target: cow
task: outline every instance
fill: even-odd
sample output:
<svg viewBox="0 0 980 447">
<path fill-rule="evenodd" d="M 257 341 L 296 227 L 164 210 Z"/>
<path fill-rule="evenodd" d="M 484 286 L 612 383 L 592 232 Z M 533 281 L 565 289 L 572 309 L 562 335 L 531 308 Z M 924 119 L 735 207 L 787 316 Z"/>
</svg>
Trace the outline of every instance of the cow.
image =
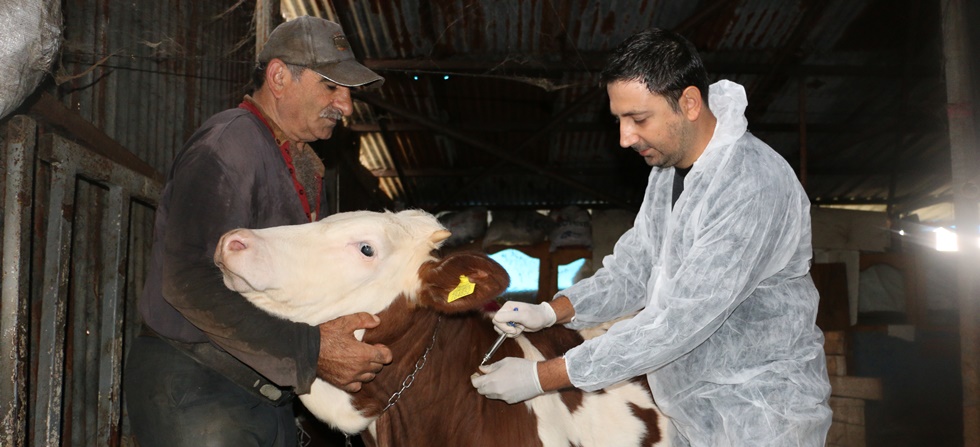
<svg viewBox="0 0 980 447">
<path fill-rule="evenodd" d="M 356 311 L 378 314 L 382 323 L 376 328 L 355 334 L 365 342 L 386 344 L 395 359 L 357 393 L 347 393 L 317 378 L 310 392 L 298 397 L 314 416 L 346 434 L 360 433 L 366 446 L 452 445 L 457 446 L 662 446 L 667 441 L 661 432 L 665 424 L 643 379 L 633 379 L 594 393 L 573 389 L 547 393 L 514 406 L 479 395 L 469 381 L 497 335 L 485 310 L 509 286 L 507 271 L 482 252 L 457 252 L 438 257 L 440 244 L 451 235 L 432 214 L 417 210 L 396 212 L 342 212 L 313 223 L 256 230 L 241 229 L 230 231 L 221 238 L 213 258 L 223 273 L 224 284 L 267 312 L 289 320 L 315 325 Z M 487 363 L 511 356 L 542 360 L 560 355 L 583 340 L 577 332 L 559 326 L 507 340 Z"/>
</svg>

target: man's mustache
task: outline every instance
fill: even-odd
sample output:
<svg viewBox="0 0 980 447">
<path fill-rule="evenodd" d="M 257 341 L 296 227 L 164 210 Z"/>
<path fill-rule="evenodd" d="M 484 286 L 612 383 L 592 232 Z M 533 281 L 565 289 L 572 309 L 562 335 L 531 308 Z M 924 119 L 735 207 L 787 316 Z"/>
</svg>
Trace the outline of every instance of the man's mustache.
<svg viewBox="0 0 980 447">
<path fill-rule="evenodd" d="M 335 121 L 339 121 L 343 119 L 343 112 L 338 109 L 334 108 L 329 108 L 320 113 L 320 117 L 330 119 Z"/>
</svg>

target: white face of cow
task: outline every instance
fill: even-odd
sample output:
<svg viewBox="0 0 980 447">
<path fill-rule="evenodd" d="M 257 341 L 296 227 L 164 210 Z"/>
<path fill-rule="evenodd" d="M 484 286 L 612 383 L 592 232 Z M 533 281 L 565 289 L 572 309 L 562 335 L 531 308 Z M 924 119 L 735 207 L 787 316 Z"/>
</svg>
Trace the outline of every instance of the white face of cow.
<svg viewBox="0 0 980 447">
<path fill-rule="evenodd" d="M 384 309 L 401 293 L 413 298 L 420 285 L 418 270 L 423 263 L 432 259 L 431 253 L 451 234 L 432 215 L 421 211 L 409 210 L 396 213 L 382 213 L 363 211 L 340 213 L 314 223 L 255 230 L 235 229 L 222 236 L 213 259 L 222 271 L 225 285 L 267 312 L 295 321 L 317 324 L 354 312 L 376 313 Z"/>
</svg>

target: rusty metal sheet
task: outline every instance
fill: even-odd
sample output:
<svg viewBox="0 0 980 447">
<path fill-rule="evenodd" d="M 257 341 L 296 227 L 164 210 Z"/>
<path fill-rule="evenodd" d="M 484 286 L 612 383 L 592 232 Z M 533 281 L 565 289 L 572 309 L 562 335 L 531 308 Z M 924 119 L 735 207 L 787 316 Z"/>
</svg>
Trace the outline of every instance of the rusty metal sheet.
<svg viewBox="0 0 980 447">
<path fill-rule="evenodd" d="M 74 444 L 119 445 L 122 404 L 121 399 L 121 377 L 125 320 L 130 206 L 134 200 L 155 204 L 162 186 L 158 181 L 126 168 L 56 135 L 43 137 L 38 158 L 51 165 L 51 189 L 46 244 L 45 267 L 39 345 L 53 347 L 38 359 L 38 376 L 42 381 L 37 394 L 34 438 L 44 445 L 53 445 L 58 442 Z"/>
<path fill-rule="evenodd" d="M 0 295 L 0 416 L 1 420 L 0 445 L 9 446 L 21 446 L 25 441 L 27 418 L 27 382 L 28 325 L 27 308 L 29 291 L 28 276 L 30 256 L 31 189 L 33 184 L 33 167 L 36 127 L 36 123 L 26 116 L 14 116 L 6 124 L 0 170 L 3 206 L 2 215 L 2 275 Z"/>
<path fill-rule="evenodd" d="M 36 390 L 36 397 L 32 407 L 33 421 L 33 437 L 35 445 L 61 445 L 61 427 L 64 381 L 66 301 L 70 255 L 72 205 L 75 193 L 75 173 L 72 165 L 76 161 L 69 157 L 51 161 L 50 204 L 44 230 L 45 234 L 44 261 L 42 276 L 41 314 L 38 323 L 37 375 L 32 385 Z M 52 135 L 46 135 L 39 143 L 39 153 L 51 152 L 54 144 Z"/>
<path fill-rule="evenodd" d="M 0 305 L 0 409 L 3 420 L 0 446 L 87 445 L 114 446 L 123 445 L 121 383 L 125 337 L 131 336 L 136 323 L 127 321 L 127 309 L 135 308 L 136 293 L 127 277 L 128 265 L 143 266 L 149 252 L 148 246 L 132 247 L 130 231 L 136 231 L 136 238 L 147 238 L 146 223 L 152 220 L 152 213 L 137 212 L 140 229 L 130 230 L 132 210 L 155 206 L 163 184 L 156 178 L 115 163 L 85 147 L 54 134 L 37 135 L 37 124 L 28 116 L 11 117 L 2 130 L 3 155 L 0 161 L 0 194 L 2 198 L 2 301 Z"/>
</svg>

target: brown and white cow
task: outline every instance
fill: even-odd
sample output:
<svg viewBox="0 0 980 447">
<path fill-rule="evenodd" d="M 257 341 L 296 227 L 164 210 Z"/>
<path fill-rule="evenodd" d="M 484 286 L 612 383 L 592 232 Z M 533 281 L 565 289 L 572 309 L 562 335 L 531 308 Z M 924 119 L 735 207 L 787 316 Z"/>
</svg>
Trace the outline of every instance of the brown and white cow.
<svg viewBox="0 0 980 447">
<path fill-rule="evenodd" d="M 299 397 L 316 417 L 345 433 L 361 433 L 367 445 L 398 446 L 427 445 L 490 446 L 663 446 L 661 432 L 664 422 L 642 380 L 627 381 L 593 394 L 573 389 L 549 393 L 514 406 L 479 395 L 470 384 L 470 377 L 497 336 L 486 313 L 480 310 L 506 289 L 509 279 L 502 267 L 482 253 L 455 253 L 438 259 L 433 253 L 450 234 L 432 215 L 418 210 L 380 213 L 362 211 L 337 214 L 314 223 L 257 230 L 235 230 L 224 235 L 215 254 L 215 261 L 223 270 L 225 284 L 262 309 L 286 319 L 315 325 L 346 314 L 362 311 L 379 314 L 382 325 L 363 334 L 363 341 L 388 345 L 395 359 L 357 393 L 349 394 L 317 378 L 310 393 Z M 580 334 L 559 326 L 536 333 L 530 333 L 505 342 L 490 361 L 510 356 L 540 359 L 558 356 L 582 341 Z"/>
</svg>

